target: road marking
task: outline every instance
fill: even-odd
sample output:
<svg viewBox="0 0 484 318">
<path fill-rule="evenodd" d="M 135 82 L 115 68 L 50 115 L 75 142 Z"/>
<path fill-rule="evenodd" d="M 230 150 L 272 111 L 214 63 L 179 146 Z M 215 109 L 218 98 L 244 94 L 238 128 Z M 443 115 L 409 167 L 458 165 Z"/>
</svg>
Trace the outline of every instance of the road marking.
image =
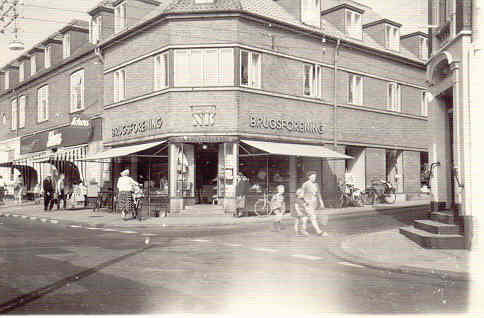
<svg viewBox="0 0 484 318">
<path fill-rule="evenodd" d="M 82 228 L 82 226 L 76 225 L 69 225 L 69 227 L 74 228 Z"/>
<path fill-rule="evenodd" d="M 338 264 L 343 265 L 356 267 L 360 268 L 364 268 L 364 266 L 348 262 L 342 261 L 343 262 L 338 262 Z"/>
<path fill-rule="evenodd" d="M 106 229 L 103 229 L 103 231 L 112 232 L 114 232 L 118 230 L 108 228 L 104 228 Z"/>
<path fill-rule="evenodd" d="M 190 241 L 199 242 L 211 242 L 209 240 L 201 239 L 194 239 Z"/>
<path fill-rule="evenodd" d="M 26 219 L 29 217 L 25 215 L 22 215 L 21 217 L 22 219 Z"/>
<path fill-rule="evenodd" d="M 146 233 L 144 233 L 140 235 L 144 236 L 157 236 L 157 234 Z"/>
<path fill-rule="evenodd" d="M 320 260 L 323 258 L 321 257 L 314 256 L 302 254 L 294 254 L 290 256 L 300 258 L 304 259 L 313 260 Z"/>
<path fill-rule="evenodd" d="M 227 243 L 224 243 L 224 245 L 232 247 L 240 247 L 243 245 L 239 244 Z"/>
<path fill-rule="evenodd" d="M 28 219 L 32 220 L 36 220 L 38 218 L 34 216 L 33 216 Z"/>
<path fill-rule="evenodd" d="M 58 224 L 60 222 L 57 220 L 49 220 L 50 223 L 54 224 Z"/>
<path fill-rule="evenodd" d="M 264 252 L 277 252 L 277 250 L 268 248 L 252 248 L 252 250 Z"/>
<path fill-rule="evenodd" d="M 43 218 L 40 219 L 42 223 L 43 221 L 44 223 L 47 222 L 47 219 Z"/>
<path fill-rule="evenodd" d="M 118 231 L 121 233 L 130 234 L 134 234 L 138 232 L 134 231 Z"/>
</svg>

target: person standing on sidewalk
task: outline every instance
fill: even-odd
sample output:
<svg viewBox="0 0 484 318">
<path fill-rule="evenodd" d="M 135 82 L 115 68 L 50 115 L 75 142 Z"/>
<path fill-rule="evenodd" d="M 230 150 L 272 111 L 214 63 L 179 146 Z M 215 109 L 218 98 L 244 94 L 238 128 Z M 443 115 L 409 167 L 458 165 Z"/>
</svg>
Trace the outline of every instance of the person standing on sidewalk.
<svg viewBox="0 0 484 318">
<path fill-rule="evenodd" d="M 44 211 L 51 210 L 54 204 L 54 190 L 55 192 L 53 181 L 51 176 L 47 176 L 44 180 L 43 182 L 43 186 L 44 206 Z"/>
<path fill-rule="evenodd" d="M 319 186 L 316 182 L 317 172 L 313 171 L 309 171 L 306 175 L 307 175 L 308 179 L 302 186 L 304 193 L 304 199 L 306 203 L 306 210 L 310 220 L 318 235 L 323 236 L 328 236 L 327 232 L 323 232 L 319 227 L 317 217 L 315 210 L 319 207 L 324 208 L 324 203 L 322 200 Z M 326 225 L 326 221 L 324 225 Z"/>
<path fill-rule="evenodd" d="M 3 180 L 3 176 L 0 175 L 0 205 L 4 205 L 5 189 L 6 184 L 4 178 Z"/>
<path fill-rule="evenodd" d="M 65 176 L 64 174 L 60 174 L 59 178 L 56 184 L 57 202 L 57 210 L 60 210 L 60 202 L 62 199 L 63 203 L 63 209 L 67 208 L 66 207 L 66 203 L 65 186 Z"/>
</svg>

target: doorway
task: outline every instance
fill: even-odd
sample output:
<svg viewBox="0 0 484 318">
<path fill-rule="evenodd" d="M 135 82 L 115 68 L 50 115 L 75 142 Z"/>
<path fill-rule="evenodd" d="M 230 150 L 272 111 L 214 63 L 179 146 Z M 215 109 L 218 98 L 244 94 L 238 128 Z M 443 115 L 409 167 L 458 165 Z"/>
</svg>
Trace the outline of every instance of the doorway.
<svg viewBox="0 0 484 318">
<path fill-rule="evenodd" d="M 217 183 L 218 167 L 219 145 L 218 143 L 204 143 L 195 145 L 195 187 L 196 203 L 201 204 L 212 204 L 217 196 Z"/>
</svg>

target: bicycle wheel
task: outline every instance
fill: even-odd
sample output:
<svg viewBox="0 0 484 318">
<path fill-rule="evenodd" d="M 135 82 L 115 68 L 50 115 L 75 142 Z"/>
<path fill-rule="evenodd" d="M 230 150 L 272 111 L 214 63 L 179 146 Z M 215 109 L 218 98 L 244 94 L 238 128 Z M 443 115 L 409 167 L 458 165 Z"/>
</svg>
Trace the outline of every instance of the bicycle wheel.
<svg viewBox="0 0 484 318">
<path fill-rule="evenodd" d="M 258 216 L 269 216 L 268 205 L 264 199 L 259 199 L 255 202 L 254 207 L 254 213 Z"/>
</svg>

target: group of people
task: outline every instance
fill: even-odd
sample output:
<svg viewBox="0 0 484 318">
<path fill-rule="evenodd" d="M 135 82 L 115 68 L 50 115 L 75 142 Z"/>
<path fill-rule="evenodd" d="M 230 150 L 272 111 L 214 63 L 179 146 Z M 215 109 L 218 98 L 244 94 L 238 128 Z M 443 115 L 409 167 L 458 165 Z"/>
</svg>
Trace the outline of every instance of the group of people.
<svg viewBox="0 0 484 318">
<path fill-rule="evenodd" d="M 51 211 L 55 202 L 57 205 L 57 210 L 60 210 L 60 204 L 63 200 L 63 209 L 67 208 L 66 207 L 66 202 L 65 179 L 65 174 L 60 174 L 58 180 L 53 176 L 48 176 L 44 179 L 43 184 L 44 209 L 44 211 Z"/>
<path fill-rule="evenodd" d="M 317 174 L 315 171 L 310 171 L 306 174 L 308 179 L 302 186 L 296 190 L 296 196 L 294 208 L 291 212 L 291 216 L 295 218 L 294 229 L 297 236 L 308 236 L 307 227 L 307 222 L 309 219 L 318 236 L 328 236 L 327 232 L 321 230 L 318 223 L 318 218 L 315 211 L 319 208 L 324 208 L 324 203 L 321 196 L 319 186 L 316 182 Z M 276 214 L 276 219 L 274 223 L 274 230 L 279 232 L 282 228 L 281 225 L 282 217 L 286 210 L 284 199 L 284 195 L 285 189 L 284 185 L 277 185 L 277 193 L 272 196 L 270 206 L 272 212 Z M 327 225 L 327 216 L 324 216 L 322 224 Z"/>
</svg>

